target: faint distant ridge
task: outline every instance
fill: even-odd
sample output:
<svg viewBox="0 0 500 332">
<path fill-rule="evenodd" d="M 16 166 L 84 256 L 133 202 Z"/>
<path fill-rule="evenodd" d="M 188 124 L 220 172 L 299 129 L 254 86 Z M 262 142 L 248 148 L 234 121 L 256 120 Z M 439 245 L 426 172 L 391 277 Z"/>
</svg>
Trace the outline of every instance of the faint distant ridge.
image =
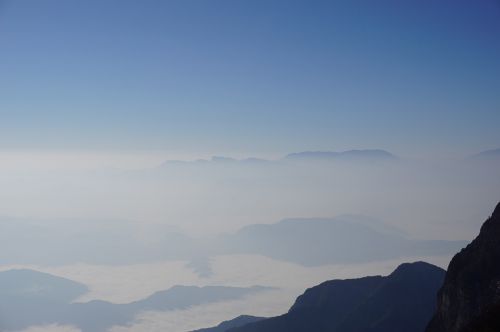
<svg viewBox="0 0 500 332">
<path fill-rule="evenodd" d="M 398 158 L 390 152 L 384 150 L 378 149 L 365 149 L 361 150 L 349 150 L 340 152 L 328 151 L 306 151 L 294 153 L 289 154 L 285 156 L 285 160 L 321 160 L 328 161 L 332 160 L 345 161 L 368 160 L 387 161 L 397 160 Z"/>
<path fill-rule="evenodd" d="M 0 271 L 0 331 L 14 331 L 26 329 L 30 326 L 52 324 L 71 325 L 77 327 L 83 332 L 103 332 L 116 325 L 124 326 L 133 322 L 137 314 L 146 311 L 164 311 L 184 309 L 198 305 L 241 299 L 252 294 L 272 290 L 273 288 L 261 286 L 241 287 L 209 286 L 202 287 L 177 285 L 165 290 L 158 291 L 143 299 L 127 303 L 113 303 L 101 300 L 94 300 L 87 302 L 74 302 L 78 297 L 87 293 L 89 289 L 85 285 L 71 280 L 32 270 L 22 269 Z M 241 318 L 241 324 L 252 322 L 257 320 Z M 238 326 L 238 320 L 233 323 L 228 323 L 230 327 Z"/>
<path fill-rule="evenodd" d="M 189 161 L 177 160 L 167 160 L 159 166 L 162 167 L 188 165 L 255 165 L 278 164 L 283 161 L 394 161 L 399 159 L 397 156 L 385 150 L 379 149 L 354 149 L 350 150 L 337 152 L 333 151 L 305 151 L 288 154 L 281 158 L 277 159 L 267 159 L 254 157 L 250 157 L 239 159 L 227 156 L 215 155 L 207 159 L 198 159 Z"/>
<path fill-rule="evenodd" d="M 46 301 L 53 304 L 70 302 L 76 298 L 90 291 L 85 285 L 68 279 L 33 270 L 25 269 L 15 269 L 0 272 L 0 309 L 3 303 L 7 303 L 11 308 L 23 300 L 29 299 L 30 304 L 40 303 Z M 22 311 L 19 311 L 19 315 L 22 315 Z"/>
<path fill-rule="evenodd" d="M 271 162 L 271 160 L 263 159 L 261 158 L 251 157 L 240 159 L 224 156 L 215 155 L 207 159 L 198 159 L 189 161 L 179 160 L 167 160 L 160 165 L 160 167 L 176 166 L 189 165 L 234 165 L 245 164 L 252 165 L 265 164 Z"/>
<path fill-rule="evenodd" d="M 359 263 L 406 257 L 444 255 L 453 253 L 467 245 L 467 241 L 451 241 L 414 239 L 406 237 L 404 233 L 395 228 L 373 219 L 360 216 L 348 215 L 335 218 L 298 218 L 286 219 L 274 224 L 254 224 L 248 225 L 231 234 L 223 234 L 217 237 L 211 246 L 213 255 L 230 254 L 245 254 L 262 255 L 273 259 L 297 263 L 304 266 L 316 266 L 331 264 Z"/>
<path fill-rule="evenodd" d="M 500 148 L 496 149 L 494 149 L 486 150 L 472 156 L 472 159 L 477 160 L 500 160 Z"/>
</svg>

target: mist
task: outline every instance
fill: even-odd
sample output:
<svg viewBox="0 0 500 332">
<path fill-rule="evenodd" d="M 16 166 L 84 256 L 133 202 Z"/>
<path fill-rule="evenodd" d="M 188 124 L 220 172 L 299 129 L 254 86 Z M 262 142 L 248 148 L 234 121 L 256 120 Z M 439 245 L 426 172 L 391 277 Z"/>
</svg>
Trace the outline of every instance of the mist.
<svg viewBox="0 0 500 332">
<path fill-rule="evenodd" d="M 2 312 L 12 312 L 4 324 L 18 331 L 118 331 L 165 330 L 182 332 L 218 323 L 244 313 L 267 317 L 284 313 L 305 288 L 327 279 L 360 277 L 369 274 L 387 274 L 402 262 L 424 260 L 445 268 L 452 256 L 474 237 L 484 214 L 500 194 L 499 159 L 468 157 L 453 159 L 412 159 L 390 154 L 390 158 L 374 156 L 368 150 L 357 156 L 312 154 L 279 156 L 274 158 L 245 158 L 214 157 L 173 161 L 159 154 L 88 154 L 37 154 L 30 157 L 44 163 L 28 162 L 30 155 L 25 153 L 0 167 L 1 197 L 0 237 L 4 250 L 0 260 L 0 274 L 20 270 L 43 272 L 78 283 L 79 295 L 43 308 L 44 320 L 32 315 L 15 318 L 7 301 Z M 179 307 L 187 295 L 177 291 L 182 286 L 197 286 L 191 292 L 192 303 Z M 28 297 L 25 305 L 34 305 L 33 312 L 39 312 L 36 298 Z M 28 284 L 41 285 L 40 277 L 35 273 Z M 89 323 L 86 317 L 93 312 L 103 316 Z M 4 299 L 18 298 L 16 294 L 4 293 Z"/>
<path fill-rule="evenodd" d="M 134 227 L 134 236 L 140 238 L 143 231 L 148 241 L 153 243 L 157 228 L 174 230 L 192 236 L 203 236 L 235 231 L 248 224 L 271 224 L 287 218 L 329 218 L 347 214 L 368 216 L 398 228 L 416 238 L 462 240 L 473 235 L 476 228 L 469 221 L 484 218 L 485 207 L 491 206 L 499 192 L 498 162 L 494 160 L 447 159 L 435 160 L 415 160 L 400 158 L 388 161 L 373 160 L 333 161 L 310 160 L 292 161 L 284 159 L 270 160 L 226 160 L 219 158 L 198 161 L 162 162 L 152 157 L 147 166 L 139 155 L 134 162 L 118 160 L 111 155 L 105 162 L 96 163 L 89 168 L 89 157 L 84 154 L 67 163 L 64 154 L 52 156 L 52 165 L 41 167 L 36 161 L 2 170 L 0 174 L 3 221 L 20 219 L 18 222 L 64 229 L 82 230 L 120 226 L 120 232 Z"/>
</svg>

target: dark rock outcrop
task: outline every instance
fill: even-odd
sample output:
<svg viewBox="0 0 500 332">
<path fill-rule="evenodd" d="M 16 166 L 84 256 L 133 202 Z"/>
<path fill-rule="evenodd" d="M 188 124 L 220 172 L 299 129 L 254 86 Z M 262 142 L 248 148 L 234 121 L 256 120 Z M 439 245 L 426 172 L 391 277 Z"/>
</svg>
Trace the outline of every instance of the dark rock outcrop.
<svg viewBox="0 0 500 332">
<path fill-rule="evenodd" d="M 500 202 L 491 216 L 483 225 L 477 238 L 453 258 L 449 265 L 444 284 L 438 295 L 438 308 L 436 313 L 425 332 L 479 332 L 500 331 Z"/>
<path fill-rule="evenodd" d="M 325 282 L 308 290 L 298 298 L 288 313 L 230 330 L 230 332 L 307 332 L 311 331 L 320 332 L 324 331 L 333 332 L 422 332 L 436 308 L 435 301 L 435 296 L 444 279 L 445 271 L 435 266 L 422 262 L 401 264 L 393 273 L 386 277 L 376 276 L 346 280 L 334 280 Z"/>
</svg>

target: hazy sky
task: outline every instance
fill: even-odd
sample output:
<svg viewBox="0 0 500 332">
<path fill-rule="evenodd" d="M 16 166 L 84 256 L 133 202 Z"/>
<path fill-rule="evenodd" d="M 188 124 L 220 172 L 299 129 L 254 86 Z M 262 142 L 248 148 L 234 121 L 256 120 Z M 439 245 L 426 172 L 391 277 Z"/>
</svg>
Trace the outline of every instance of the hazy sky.
<svg viewBox="0 0 500 332">
<path fill-rule="evenodd" d="M 115 1 L 18 0 L 0 2 L 0 149 L 166 150 L 199 153 L 278 153 L 308 149 L 384 148 L 403 155 L 459 155 L 496 147 L 500 144 L 500 21 L 500 3 L 494 0 L 474 1 L 294 1 L 290 0 L 164 1 Z"/>
<path fill-rule="evenodd" d="M 368 227 L 396 227 L 409 240 L 471 240 L 500 198 L 500 158 L 464 158 L 481 151 L 500 147 L 500 0 L 101 0 L 0 0 L 0 238 L 5 252 L 0 271 L 21 267 L 42 270 L 84 283 L 92 289 L 85 299 L 101 299 L 122 302 L 137 300 L 175 285 L 272 286 L 279 292 L 233 302 L 223 302 L 169 312 L 145 312 L 130 326 L 115 327 L 112 331 L 183 331 L 214 324 L 241 314 L 276 315 L 287 311 L 295 297 L 311 286 L 327 279 L 387 273 L 402 261 L 425 260 L 445 267 L 451 255 L 406 257 L 396 260 L 308 267 L 246 252 L 209 251 L 205 248 L 248 225 L 275 223 L 285 218 L 333 217 L 346 214 Z M 351 149 L 385 149 L 402 158 L 384 161 L 368 158 L 331 161 L 279 159 L 289 153 L 308 150 L 342 151 Z M 215 155 L 269 158 L 268 162 L 193 161 Z M 67 331 L 58 325 L 31 328 L 24 331 Z M 309 242 L 298 243 L 305 248 L 319 244 L 317 238 L 304 236 Z M 162 165 L 166 159 L 190 160 Z M 205 276 L 195 270 L 204 268 L 212 272 Z M 253 241 L 260 245 L 258 232 Z"/>
</svg>

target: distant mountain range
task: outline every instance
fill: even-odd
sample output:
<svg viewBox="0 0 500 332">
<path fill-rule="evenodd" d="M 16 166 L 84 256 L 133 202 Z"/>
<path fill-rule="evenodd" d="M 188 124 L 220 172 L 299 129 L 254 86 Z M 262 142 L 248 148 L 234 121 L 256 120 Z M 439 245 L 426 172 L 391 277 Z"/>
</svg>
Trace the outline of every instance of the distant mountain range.
<svg viewBox="0 0 500 332">
<path fill-rule="evenodd" d="M 222 301 L 239 299 L 245 296 L 270 289 L 271 288 L 256 286 L 247 288 L 215 286 L 198 287 L 194 286 L 176 286 L 164 291 L 159 291 L 144 299 L 124 304 L 116 304 L 105 301 L 96 300 L 83 303 L 72 303 L 75 299 L 88 291 L 86 286 L 70 280 L 32 270 L 8 270 L 0 273 L 0 331 L 20 330 L 34 325 L 57 324 L 68 324 L 78 327 L 84 332 L 102 332 L 115 325 L 124 325 L 133 321 L 136 314 L 149 310 L 161 311 L 183 309 L 191 306 Z"/>
<path fill-rule="evenodd" d="M 51 230 L 16 222 L 16 227 L 9 227 L 10 223 L 0 223 L 0 237 L 4 250 L 10 254 L 1 258 L 0 264 L 65 264 L 73 262 L 82 262 L 104 264 L 120 264 L 159 260 L 183 260 L 190 261 L 189 266 L 201 276 L 210 276 L 210 264 L 208 258 L 220 255 L 243 254 L 260 255 L 279 260 L 296 263 L 306 266 L 316 266 L 328 264 L 369 262 L 394 258 L 443 255 L 454 253 L 465 245 L 465 241 L 422 240 L 408 238 L 402 231 L 371 218 L 353 215 L 347 215 L 334 218 L 304 218 L 286 219 L 274 224 L 256 224 L 246 226 L 234 233 L 197 239 L 173 232 L 164 231 L 162 240 L 153 245 L 146 245 L 130 237 L 131 230 L 120 228 L 108 234 L 104 231 L 79 233 L 68 229 L 65 236 L 54 236 Z M 60 228 L 57 234 L 65 234 L 65 230 Z M 28 248 L 44 248 L 35 251 Z M 68 249 L 63 252 L 59 248 Z"/>
<path fill-rule="evenodd" d="M 163 163 L 160 168 L 184 165 L 261 165 L 297 162 L 358 162 L 362 163 L 369 162 L 387 162 L 401 160 L 400 157 L 388 151 L 380 149 L 353 149 L 355 150 L 337 151 L 305 151 L 290 153 L 281 158 L 275 159 L 267 159 L 251 157 L 239 159 L 225 156 L 214 156 L 208 159 L 199 159 L 191 161 L 172 160 L 168 160 Z M 496 149 L 486 150 L 473 155 L 468 159 L 477 160 L 495 160 L 500 159 L 500 148 Z"/>
<path fill-rule="evenodd" d="M 477 160 L 500 160 L 500 148 L 497 149 L 487 150 L 479 153 L 473 156 L 472 155 L 472 159 Z"/>
<path fill-rule="evenodd" d="M 384 150 L 374 149 L 367 149 L 365 150 L 350 150 L 341 152 L 323 151 L 308 151 L 288 154 L 285 158 L 287 160 L 315 160 L 332 161 L 336 160 L 341 161 L 389 161 L 399 159 L 391 153 Z"/>
<path fill-rule="evenodd" d="M 406 257 L 441 255 L 452 253 L 465 246 L 466 241 L 455 241 L 421 240 L 409 239 L 393 228 L 377 223 L 371 219 L 358 216 L 348 216 L 329 219 L 305 218 L 287 219 L 275 224 L 251 225 L 244 227 L 235 233 L 218 237 L 213 245 L 208 247 L 218 251 L 213 254 L 259 254 L 275 259 L 297 263 L 306 266 L 314 266 L 339 263 L 356 263 Z"/>
<path fill-rule="evenodd" d="M 190 164 L 201 165 L 213 164 L 214 165 L 229 165 L 240 164 L 254 165 L 285 162 L 304 161 L 349 161 L 353 162 L 376 161 L 394 161 L 400 158 L 387 151 L 379 149 L 364 149 L 362 150 L 350 150 L 337 152 L 333 151 L 306 151 L 288 154 L 282 158 L 273 160 L 269 159 L 257 158 L 252 157 L 248 158 L 239 159 L 223 156 L 214 156 L 209 159 L 199 159 L 192 161 L 168 160 L 163 163 L 161 167 L 177 166 Z"/>
<path fill-rule="evenodd" d="M 500 330 L 500 202 L 491 216 L 482 226 L 479 236 L 452 259 L 447 272 L 435 266 L 422 262 L 402 264 L 388 276 L 375 276 L 353 279 L 328 281 L 307 290 L 298 298 L 288 312 L 280 316 L 268 318 L 241 316 L 200 332 L 354 332 L 423 332 L 427 326 L 426 332 L 495 332 Z M 176 286 L 164 291 L 159 291 L 144 299 L 124 304 L 116 304 L 100 300 L 74 304 L 74 300 L 88 291 L 86 286 L 70 280 L 31 270 L 10 270 L 0 272 L 0 330 L 20 330 L 33 325 L 64 324 L 76 326 L 84 332 L 102 332 L 115 325 L 125 325 L 131 323 L 139 312 L 151 310 L 173 310 L 208 303 L 238 299 L 271 288 L 256 286 L 247 288 L 215 286 L 198 287 L 194 286 Z M 241 230 L 241 236 L 234 239 L 242 242 L 243 247 L 249 245 L 244 242 L 245 236 L 264 238 L 264 244 L 274 237 L 275 232 L 283 234 L 283 226 L 293 226 L 294 231 L 288 234 L 301 234 L 306 238 L 310 236 L 321 242 L 322 238 L 316 233 L 308 233 L 302 225 L 303 219 L 285 221 L 275 225 L 253 226 Z M 328 221 L 318 220 L 325 228 L 317 228 L 318 232 L 336 233 Z M 385 232 L 381 224 L 378 232 L 384 235 L 383 240 L 388 241 L 387 234 L 394 234 L 393 230 Z M 296 237 L 285 237 L 285 241 L 297 241 Z M 356 227 L 365 225 L 357 222 Z M 357 234 L 364 234 L 355 228 Z"/>
</svg>

